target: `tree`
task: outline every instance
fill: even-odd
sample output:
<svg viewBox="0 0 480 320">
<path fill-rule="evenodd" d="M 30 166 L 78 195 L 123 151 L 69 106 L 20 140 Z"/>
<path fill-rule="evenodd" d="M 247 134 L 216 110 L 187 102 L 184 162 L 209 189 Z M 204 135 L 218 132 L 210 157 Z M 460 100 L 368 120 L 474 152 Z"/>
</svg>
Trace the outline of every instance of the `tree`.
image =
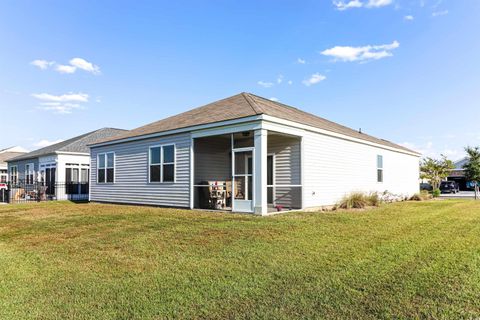
<svg viewBox="0 0 480 320">
<path fill-rule="evenodd" d="M 465 171 L 465 176 L 467 180 L 474 183 L 475 193 L 475 199 L 479 198 L 478 197 L 480 178 L 480 147 L 466 147 L 465 150 L 467 154 L 467 161 L 463 167 Z"/>
<path fill-rule="evenodd" d="M 455 167 L 452 161 L 447 159 L 445 155 L 441 155 L 441 159 L 436 159 L 428 157 L 422 160 L 420 167 L 420 177 L 423 179 L 427 179 L 431 184 L 434 190 L 438 189 L 441 182 L 449 175 L 451 170 L 455 168 Z"/>
</svg>

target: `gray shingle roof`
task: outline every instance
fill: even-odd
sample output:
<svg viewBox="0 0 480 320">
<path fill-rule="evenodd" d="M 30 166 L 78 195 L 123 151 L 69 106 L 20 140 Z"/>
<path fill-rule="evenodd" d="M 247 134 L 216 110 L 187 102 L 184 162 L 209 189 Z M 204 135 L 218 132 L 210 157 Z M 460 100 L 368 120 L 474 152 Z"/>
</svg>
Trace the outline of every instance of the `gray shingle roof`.
<svg viewBox="0 0 480 320">
<path fill-rule="evenodd" d="M 178 129 L 187 128 L 193 126 L 231 120 L 263 114 L 303 124 L 336 133 L 394 148 L 410 152 L 418 153 L 414 151 L 386 140 L 377 138 L 357 131 L 290 106 L 248 93 L 241 93 L 191 110 L 126 132 L 115 137 L 109 138 L 98 142 L 106 142 L 135 137 Z"/>
<path fill-rule="evenodd" d="M 10 161 L 14 161 L 34 158 L 51 154 L 58 152 L 66 152 L 85 153 L 89 153 L 89 149 L 88 145 L 105 139 L 114 137 L 122 133 L 126 132 L 126 130 L 113 128 L 102 128 L 58 143 L 27 153 L 21 155 L 8 160 Z"/>
<path fill-rule="evenodd" d="M 1 152 L 0 155 L 0 165 L 6 164 L 6 161 L 13 158 L 21 155 L 25 153 L 19 152 Z"/>
</svg>

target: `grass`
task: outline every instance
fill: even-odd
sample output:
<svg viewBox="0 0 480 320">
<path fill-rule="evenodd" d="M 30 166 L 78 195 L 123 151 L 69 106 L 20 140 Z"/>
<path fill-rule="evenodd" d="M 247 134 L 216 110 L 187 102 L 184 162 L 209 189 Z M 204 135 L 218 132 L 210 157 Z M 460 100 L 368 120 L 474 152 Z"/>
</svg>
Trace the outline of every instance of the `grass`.
<svg viewBox="0 0 480 320">
<path fill-rule="evenodd" d="M 266 217 L 142 207 L 52 202 L 43 204 L 0 206 L 0 319 L 101 319 L 232 318 L 241 319 L 264 318 L 288 319 L 293 318 L 387 319 L 392 318 L 458 318 L 475 319 L 480 317 L 480 202 L 460 200 L 397 203 L 359 212 L 295 213 Z"/>
</svg>

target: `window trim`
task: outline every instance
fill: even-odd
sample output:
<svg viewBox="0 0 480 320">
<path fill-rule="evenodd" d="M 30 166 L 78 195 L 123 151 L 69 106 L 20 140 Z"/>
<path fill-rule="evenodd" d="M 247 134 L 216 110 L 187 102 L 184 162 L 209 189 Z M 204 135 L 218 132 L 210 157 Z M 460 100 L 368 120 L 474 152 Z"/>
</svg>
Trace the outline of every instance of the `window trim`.
<svg viewBox="0 0 480 320">
<path fill-rule="evenodd" d="M 13 165 L 9 167 L 9 174 L 8 179 L 7 181 L 15 185 L 17 185 L 19 181 L 18 180 L 18 165 Z M 15 182 L 12 181 L 13 173 L 13 168 L 15 168 Z"/>
<path fill-rule="evenodd" d="M 148 184 L 173 184 L 177 182 L 176 179 L 177 160 L 176 149 L 176 143 L 168 143 L 166 144 L 162 144 L 149 146 L 148 153 L 148 169 L 147 167 L 148 175 Z M 173 181 L 164 181 L 164 176 L 163 171 L 164 165 L 173 165 L 174 167 L 173 177 Z M 169 146 L 173 146 L 174 157 L 173 162 L 164 163 L 164 148 Z M 160 181 L 151 181 L 151 165 L 160 165 Z M 154 148 L 160 148 L 160 164 L 151 164 L 151 150 Z"/>
<path fill-rule="evenodd" d="M 113 150 L 108 152 L 102 152 L 97 154 L 96 175 L 96 183 L 99 184 L 112 184 L 116 183 L 116 154 Z M 113 168 L 113 182 L 107 182 L 107 169 L 111 169 Z M 98 172 L 100 169 L 105 171 L 105 181 L 101 182 L 99 182 L 99 177 Z M 107 155 L 109 154 L 113 154 L 113 167 L 109 167 L 108 166 L 108 159 Z M 99 159 L 101 155 L 105 156 L 104 168 L 100 168 L 99 165 Z"/>
<path fill-rule="evenodd" d="M 33 185 L 35 180 L 35 173 L 36 175 L 34 163 L 26 163 L 25 166 L 25 177 L 24 175 L 25 184 L 29 185 Z M 31 172 L 32 177 L 32 181 L 28 181 L 30 180 L 27 178 L 30 174 Z M 29 170 L 27 172 L 27 168 L 28 166 Z M 29 182 L 31 183 L 28 183 Z"/>
<path fill-rule="evenodd" d="M 376 177 L 377 183 L 384 183 L 384 159 L 383 155 L 377 154 L 376 161 L 376 173 L 377 179 Z M 381 176 L 381 181 L 379 181 L 379 177 L 378 175 L 380 169 L 382 173 Z M 379 166 L 379 160 L 381 156 L 381 166 Z"/>
</svg>

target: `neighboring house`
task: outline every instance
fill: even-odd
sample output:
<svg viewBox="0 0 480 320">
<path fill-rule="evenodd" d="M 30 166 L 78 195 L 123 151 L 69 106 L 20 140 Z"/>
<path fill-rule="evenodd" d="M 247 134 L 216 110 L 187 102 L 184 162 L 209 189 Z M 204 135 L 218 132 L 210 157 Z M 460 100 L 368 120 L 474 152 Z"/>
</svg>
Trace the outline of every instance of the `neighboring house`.
<svg viewBox="0 0 480 320">
<path fill-rule="evenodd" d="M 17 147 L 12 147 L 1 150 L 0 151 L 0 183 L 4 183 L 8 182 L 8 166 L 6 161 L 10 159 L 28 152 L 28 151 L 23 148 L 16 146 Z"/>
<path fill-rule="evenodd" d="M 455 162 L 454 163 L 455 168 L 452 170 L 447 178 L 448 181 L 454 181 L 458 183 L 459 185 L 459 189 L 462 191 L 474 190 L 474 183 L 469 181 L 466 179 L 464 171 L 463 166 L 467 163 L 468 159 L 467 157 L 464 158 Z"/>
<path fill-rule="evenodd" d="M 355 191 L 389 191 L 393 193 L 408 195 L 418 192 L 419 157 L 418 153 L 388 141 L 359 132 L 289 106 L 247 93 L 242 93 L 147 125 L 91 145 L 92 164 L 90 201 L 110 202 L 178 207 L 219 209 L 254 213 L 264 215 L 272 211 L 286 209 L 301 209 L 333 205 L 346 194 Z"/>
<path fill-rule="evenodd" d="M 8 160 L 8 169 L 10 183 L 12 187 L 24 190 L 30 186 L 39 183 L 47 187 L 46 191 L 49 196 L 59 199 L 66 194 L 88 194 L 88 188 L 90 164 L 90 153 L 88 145 L 97 141 L 113 137 L 125 132 L 125 130 L 110 128 L 103 128 L 24 154 L 18 156 Z M 73 190 L 69 190 L 65 188 L 65 184 L 83 184 L 83 187 Z M 62 183 L 63 187 L 61 191 L 56 188 Z"/>
</svg>

